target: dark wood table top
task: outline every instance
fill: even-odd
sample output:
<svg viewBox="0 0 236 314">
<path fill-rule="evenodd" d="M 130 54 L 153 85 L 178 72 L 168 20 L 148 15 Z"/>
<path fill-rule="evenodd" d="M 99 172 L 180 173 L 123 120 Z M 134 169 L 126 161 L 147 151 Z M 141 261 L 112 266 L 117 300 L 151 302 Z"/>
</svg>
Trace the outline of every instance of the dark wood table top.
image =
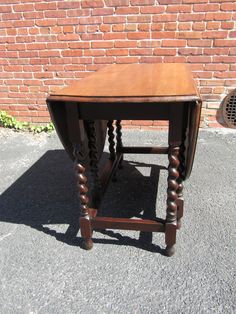
<svg viewBox="0 0 236 314">
<path fill-rule="evenodd" d="M 168 101 L 184 100 L 187 99 L 190 101 L 200 99 L 188 65 L 177 63 L 165 63 L 163 64 L 116 64 L 105 67 L 78 81 L 67 87 L 51 93 L 51 98 L 64 97 L 65 101 L 69 96 L 69 100 L 74 97 L 80 101 L 98 102 L 101 101 L 116 102 L 117 100 L 127 102 Z"/>
</svg>

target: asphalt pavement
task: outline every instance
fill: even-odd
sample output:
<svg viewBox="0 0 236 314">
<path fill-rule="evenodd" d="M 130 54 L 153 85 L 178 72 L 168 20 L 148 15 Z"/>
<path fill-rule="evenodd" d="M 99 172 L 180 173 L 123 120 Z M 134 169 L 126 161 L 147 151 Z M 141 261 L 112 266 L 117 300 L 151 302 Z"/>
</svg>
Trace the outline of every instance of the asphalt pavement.
<svg viewBox="0 0 236 314">
<path fill-rule="evenodd" d="M 138 231 L 127 231 L 113 230 L 94 232 L 94 247 L 90 252 L 80 248 L 81 242 L 79 227 L 79 207 L 73 171 L 73 164 L 65 152 L 55 132 L 50 135 L 44 134 L 35 135 L 0 129 L 0 303 L 0 314 L 44 313 L 54 313 L 58 314 L 73 313 L 186 313 L 236 313 L 236 130 L 204 130 L 200 132 L 193 170 L 189 180 L 184 184 L 185 209 L 182 227 L 177 234 L 176 254 L 169 258 L 162 254 L 162 250 L 165 246 L 163 233 L 153 233 L 152 244 L 148 243 L 149 236 L 143 237 Z M 150 214 L 165 218 L 165 207 L 167 167 L 166 156 L 146 155 L 125 155 L 124 168 L 117 173 L 118 181 L 110 185 L 103 203 L 102 210 L 107 216 L 146 217 Z M 162 145 L 166 143 L 167 132 L 124 130 L 124 143 L 131 145 Z"/>
</svg>

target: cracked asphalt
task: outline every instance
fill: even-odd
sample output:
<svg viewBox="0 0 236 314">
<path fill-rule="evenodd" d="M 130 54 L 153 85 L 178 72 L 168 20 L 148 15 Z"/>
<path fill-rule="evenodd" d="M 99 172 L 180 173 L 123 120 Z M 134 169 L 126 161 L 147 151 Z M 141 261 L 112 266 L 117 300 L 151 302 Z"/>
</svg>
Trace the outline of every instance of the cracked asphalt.
<svg viewBox="0 0 236 314">
<path fill-rule="evenodd" d="M 164 235 L 156 233 L 145 237 L 138 232 L 113 230 L 94 232 L 94 248 L 90 251 L 85 251 L 80 248 L 81 241 L 78 222 L 79 210 L 72 163 L 63 149 L 55 133 L 49 136 L 45 134 L 35 135 L 0 129 L 0 312 L 4 314 L 39 313 L 208 313 L 236 313 L 236 180 L 236 130 L 204 130 L 200 132 L 193 170 L 189 180 L 184 183 L 185 209 L 182 227 L 177 234 L 177 251 L 173 257 L 167 258 L 161 254 L 164 243 Z M 118 171 L 118 182 L 112 183 L 107 192 L 102 207 L 102 212 L 111 216 L 146 217 L 154 215 L 165 218 L 166 174 L 166 156 L 144 155 L 125 155 L 124 169 Z M 166 142 L 167 132 L 124 130 L 124 143 L 131 145 L 161 145 Z M 152 240 L 152 244 L 144 243 L 147 239 Z"/>
</svg>

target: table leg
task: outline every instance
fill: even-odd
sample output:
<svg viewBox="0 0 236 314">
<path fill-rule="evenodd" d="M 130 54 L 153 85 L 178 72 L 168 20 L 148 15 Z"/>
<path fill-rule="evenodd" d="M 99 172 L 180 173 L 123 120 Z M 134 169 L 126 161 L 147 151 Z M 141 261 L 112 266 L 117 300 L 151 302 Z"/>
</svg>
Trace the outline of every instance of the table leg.
<svg viewBox="0 0 236 314">
<path fill-rule="evenodd" d="M 184 201 L 183 196 L 183 181 L 181 177 L 179 177 L 178 180 L 178 188 L 177 193 L 178 197 L 177 202 L 177 229 L 180 229 L 181 227 L 181 220 L 183 216 Z"/>
<path fill-rule="evenodd" d="M 168 176 L 167 183 L 168 181 L 167 198 L 167 209 L 165 229 L 165 235 L 166 247 L 165 252 L 167 256 L 172 256 L 175 251 L 176 236 L 177 224 L 177 203 L 178 195 L 177 193 L 179 185 L 178 182 L 179 174 L 179 170 L 178 170 L 180 162 L 179 161 L 179 146 L 174 147 L 170 147 L 168 157 L 169 161 L 168 172 Z"/>
<path fill-rule="evenodd" d="M 90 166 L 92 177 L 92 184 L 91 188 L 92 202 L 91 207 L 96 208 L 100 207 L 101 199 L 101 184 L 98 173 L 98 153 L 96 137 L 95 121 L 93 120 L 89 120 L 87 121 L 88 131 L 88 142 L 89 150 L 90 162 Z"/>
<path fill-rule="evenodd" d="M 117 149 L 118 153 L 123 146 L 122 139 L 122 129 L 121 120 L 116 120 L 116 141 L 117 139 L 116 151 Z M 119 163 L 119 169 L 121 169 L 122 168 L 123 156 L 122 154 L 122 156 Z"/>
<path fill-rule="evenodd" d="M 107 124 L 108 130 L 108 136 L 109 148 L 110 156 L 110 160 L 115 160 L 116 153 L 115 150 L 115 143 L 114 139 L 115 137 L 114 133 L 113 120 L 109 120 Z"/>
<path fill-rule="evenodd" d="M 85 170 L 86 170 L 84 166 L 81 162 L 76 159 L 75 164 L 75 170 L 77 181 L 77 185 L 79 190 L 79 194 L 81 206 L 81 212 L 80 223 L 81 233 L 83 240 L 83 244 L 82 242 L 83 248 L 84 248 L 88 250 L 92 248 L 93 247 L 92 234 L 92 230 L 89 213 L 89 209 L 88 205 L 89 203 L 89 199 L 87 195 L 88 191 L 87 182 L 87 178 L 85 174 Z"/>
<path fill-rule="evenodd" d="M 115 137 L 114 133 L 113 120 L 109 120 L 107 124 L 108 130 L 108 135 L 109 149 L 110 155 L 109 159 L 112 161 L 114 161 L 116 157 L 115 144 L 115 140 L 114 142 Z M 116 175 L 116 171 L 113 175 L 112 180 L 113 182 L 117 181 Z"/>
</svg>

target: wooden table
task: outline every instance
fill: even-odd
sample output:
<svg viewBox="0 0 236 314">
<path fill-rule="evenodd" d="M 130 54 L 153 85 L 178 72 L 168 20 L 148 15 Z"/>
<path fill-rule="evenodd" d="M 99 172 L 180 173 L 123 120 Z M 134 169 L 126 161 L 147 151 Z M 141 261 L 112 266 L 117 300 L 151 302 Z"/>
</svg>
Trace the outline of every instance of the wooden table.
<svg viewBox="0 0 236 314">
<path fill-rule="evenodd" d="M 183 183 L 190 175 L 194 158 L 201 111 L 201 101 L 190 72 L 186 64 L 169 64 L 142 64 L 114 65 L 108 66 L 71 85 L 51 94 L 47 99 L 47 103 L 58 133 L 65 148 L 74 161 L 78 187 L 80 195 L 81 209 L 80 227 L 85 249 L 91 249 L 93 245 L 92 236 L 93 229 L 123 229 L 165 233 L 165 253 L 168 257 L 174 254 L 176 239 L 176 232 L 180 227 L 183 210 Z M 168 154 L 169 163 L 168 170 L 166 220 L 157 219 L 153 220 L 122 218 L 101 217 L 97 216 L 101 201 L 110 180 L 122 162 L 124 153 L 155 154 Z M 124 147 L 122 143 L 121 120 L 169 120 L 168 147 Z M 99 169 L 98 163 L 103 150 L 107 128 L 110 156 L 104 169 Z M 88 186 L 86 169 L 92 172 L 92 183 Z"/>
</svg>

